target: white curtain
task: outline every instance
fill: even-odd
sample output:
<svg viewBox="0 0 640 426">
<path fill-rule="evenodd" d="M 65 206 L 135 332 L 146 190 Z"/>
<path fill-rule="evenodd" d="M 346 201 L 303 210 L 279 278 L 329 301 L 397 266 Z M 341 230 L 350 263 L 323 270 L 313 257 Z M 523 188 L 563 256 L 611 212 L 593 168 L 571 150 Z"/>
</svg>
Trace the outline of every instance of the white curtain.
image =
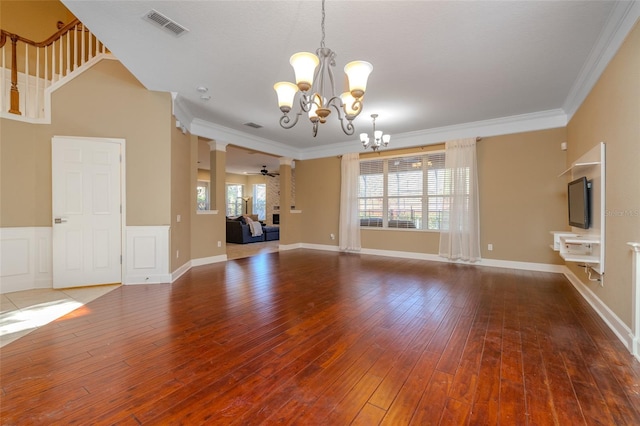
<svg viewBox="0 0 640 426">
<path fill-rule="evenodd" d="M 481 259 L 480 251 L 479 206 L 477 174 L 476 145 L 476 138 L 470 138 L 446 142 L 445 157 L 445 168 L 446 172 L 445 185 L 445 203 L 440 240 L 439 255 L 451 260 L 460 260 L 474 262 Z M 449 214 L 447 219 L 446 214 L 447 210 Z"/>
<path fill-rule="evenodd" d="M 340 212 L 339 235 L 339 249 L 342 251 L 361 251 L 361 245 L 358 197 L 359 173 L 359 153 L 350 153 L 342 156 L 341 167 L 341 191 Z"/>
</svg>

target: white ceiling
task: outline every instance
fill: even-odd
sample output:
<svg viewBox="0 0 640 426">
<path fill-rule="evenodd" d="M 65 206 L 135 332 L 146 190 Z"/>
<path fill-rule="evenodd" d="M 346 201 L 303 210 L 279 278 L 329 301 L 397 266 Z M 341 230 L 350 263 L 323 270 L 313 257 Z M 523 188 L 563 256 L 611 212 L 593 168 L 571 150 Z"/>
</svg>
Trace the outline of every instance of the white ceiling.
<svg viewBox="0 0 640 426">
<path fill-rule="evenodd" d="M 373 64 L 363 112 L 355 121 L 356 135 L 344 136 L 333 113 L 313 139 L 310 124 L 304 119 L 292 130 L 281 129 L 273 83 L 294 78 L 288 59 L 297 51 L 314 51 L 320 46 L 321 1 L 94 1 L 62 0 L 65 5 L 99 37 L 120 61 L 150 90 L 176 92 L 175 114 L 193 134 L 280 156 L 305 159 L 361 150 L 356 133 L 371 132 L 370 114 L 378 113 L 377 128 L 392 135 L 391 146 L 398 148 L 441 142 L 453 137 L 481 136 L 563 126 L 575 111 L 640 15 L 638 2 L 588 1 L 326 1 L 326 46 L 337 52 L 337 92 L 343 91 L 342 67 L 351 60 L 366 60 Z M 189 32 L 177 37 L 141 18 L 153 8 L 187 28 Z M 201 101 L 198 86 L 208 87 L 209 101 Z M 264 126 L 258 130 L 243 125 L 249 121 Z"/>
</svg>

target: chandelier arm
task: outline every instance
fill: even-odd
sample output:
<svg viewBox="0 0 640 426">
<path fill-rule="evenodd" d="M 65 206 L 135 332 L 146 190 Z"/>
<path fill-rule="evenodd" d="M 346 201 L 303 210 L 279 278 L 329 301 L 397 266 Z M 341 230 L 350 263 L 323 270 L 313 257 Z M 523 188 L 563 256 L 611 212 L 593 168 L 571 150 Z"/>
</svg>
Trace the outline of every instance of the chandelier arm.
<svg viewBox="0 0 640 426">
<path fill-rule="evenodd" d="M 354 99 L 354 101 L 351 107 L 351 109 L 355 112 L 354 117 L 354 118 L 358 116 L 361 113 L 362 109 L 362 103 L 361 99 Z"/>
<path fill-rule="evenodd" d="M 302 113 L 303 112 L 299 112 L 297 113 L 296 113 L 295 117 L 292 122 L 291 117 L 287 114 L 286 113 L 282 115 L 279 121 L 281 126 L 285 129 L 290 129 L 294 127 L 297 123 L 299 118 Z"/>
<path fill-rule="evenodd" d="M 299 100 L 300 107 L 302 111 L 302 112 L 298 112 L 298 116 L 299 115 L 303 112 L 307 113 L 310 111 L 312 102 L 314 97 L 303 93 Z"/>
<path fill-rule="evenodd" d="M 333 67 L 335 67 L 335 52 L 331 51 L 328 60 L 329 58 L 329 63 L 327 67 L 327 73 L 329 77 L 331 88 L 330 86 L 331 93 L 331 97 L 334 98 L 336 97 L 335 81 L 334 80 Z"/>
<path fill-rule="evenodd" d="M 351 120 L 347 120 L 346 119 L 347 123 L 345 127 L 344 121 L 341 117 L 339 121 L 340 121 L 342 129 L 345 134 L 350 136 L 354 134 L 355 130 L 355 128 Z"/>
<path fill-rule="evenodd" d="M 350 119 L 346 117 L 343 117 L 342 111 L 343 109 L 343 103 L 340 97 L 334 96 L 328 101 L 328 105 L 331 105 L 336 111 L 338 115 L 338 119 L 340 122 L 343 132 L 347 135 L 353 135 L 355 131 L 355 128 L 352 121 L 355 116 Z M 345 126 L 345 120 L 346 119 L 347 123 Z"/>
</svg>

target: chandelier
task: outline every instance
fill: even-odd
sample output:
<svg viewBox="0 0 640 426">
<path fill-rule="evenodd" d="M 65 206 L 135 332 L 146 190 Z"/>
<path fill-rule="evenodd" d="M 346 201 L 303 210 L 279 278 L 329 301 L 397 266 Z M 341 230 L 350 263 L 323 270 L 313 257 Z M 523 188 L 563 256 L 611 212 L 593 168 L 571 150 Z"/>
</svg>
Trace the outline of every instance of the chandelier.
<svg viewBox="0 0 640 426">
<path fill-rule="evenodd" d="M 390 141 L 390 134 L 383 134 L 383 132 L 379 130 L 376 130 L 375 121 L 379 114 L 371 114 L 373 122 L 373 139 L 370 139 L 368 133 L 360 133 L 360 141 L 362 142 L 364 150 L 371 147 L 373 151 L 377 151 L 381 146 L 387 147 Z"/>
<path fill-rule="evenodd" d="M 278 97 L 278 105 L 283 114 L 279 121 L 282 128 L 289 129 L 296 125 L 300 116 L 306 112 L 312 124 L 313 137 L 317 135 L 319 123 L 324 123 L 331 112 L 330 106 L 335 109 L 343 131 L 346 135 L 354 135 L 353 120 L 358 116 L 362 109 L 362 100 L 366 90 L 367 79 L 373 68 L 370 63 L 363 61 L 354 61 L 347 64 L 344 69 L 349 81 L 349 90 L 337 97 L 336 92 L 333 71 L 335 64 L 336 53 L 330 49 L 325 47 L 325 1 L 322 0 L 322 19 L 321 23 L 322 35 L 321 43 L 315 54 L 304 52 L 295 53 L 290 59 L 290 63 L 294 69 L 296 84 L 288 82 L 279 82 L 273 85 Z M 300 91 L 299 102 L 299 109 L 293 119 L 289 114 L 292 109 L 296 95 Z"/>
</svg>

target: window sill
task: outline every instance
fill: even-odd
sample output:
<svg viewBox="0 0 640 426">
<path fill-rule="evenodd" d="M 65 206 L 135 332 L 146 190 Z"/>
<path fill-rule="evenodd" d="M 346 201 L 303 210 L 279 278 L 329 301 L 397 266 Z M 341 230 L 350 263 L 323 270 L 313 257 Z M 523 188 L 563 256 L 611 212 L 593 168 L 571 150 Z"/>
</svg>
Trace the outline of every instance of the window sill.
<svg viewBox="0 0 640 426">
<path fill-rule="evenodd" d="M 198 215 L 209 215 L 218 214 L 218 210 L 197 210 L 196 213 Z"/>
</svg>

